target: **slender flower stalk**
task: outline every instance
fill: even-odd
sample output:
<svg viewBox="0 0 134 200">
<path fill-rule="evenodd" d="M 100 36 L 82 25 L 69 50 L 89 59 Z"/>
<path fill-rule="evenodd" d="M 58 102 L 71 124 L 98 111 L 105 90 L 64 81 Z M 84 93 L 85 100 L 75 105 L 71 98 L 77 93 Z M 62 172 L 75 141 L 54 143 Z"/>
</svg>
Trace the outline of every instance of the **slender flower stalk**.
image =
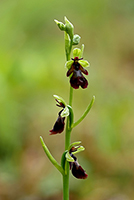
<svg viewBox="0 0 134 200">
<path fill-rule="evenodd" d="M 65 176 L 64 174 L 63 177 L 63 200 L 69 200 L 69 163 L 67 163 L 67 167 Z M 69 125 L 70 123 L 71 125 L 70 119 L 68 116 L 67 121 L 66 127 L 65 138 L 65 151 L 69 148 L 70 144 L 71 133 L 72 129 Z M 72 106 L 73 96 L 73 89 L 70 85 L 69 103 L 69 106 Z M 70 56 L 72 45 L 71 43 L 70 47 L 71 45 L 69 53 L 69 55 L 66 51 L 66 54 L 67 62 L 70 58 Z"/>
<path fill-rule="evenodd" d="M 71 133 L 74 127 L 76 127 L 86 116 L 89 112 L 95 100 L 95 96 L 93 96 L 92 100 L 83 114 L 75 123 L 74 120 L 74 116 L 72 107 L 73 97 L 73 93 L 74 89 L 79 89 L 79 85 L 83 89 L 87 88 L 88 84 L 88 82 L 82 73 L 83 73 L 88 76 L 88 71 L 84 68 L 89 66 L 89 65 L 88 61 L 84 60 L 83 59 L 83 55 L 84 45 L 82 45 L 81 49 L 77 48 L 73 49 L 73 58 L 71 58 L 71 54 L 73 45 L 78 45 L 81 37 L 77 34 L 74 34 L 74 27 L 70 21 L 65 17 L 65 24 L 56 20 L 55 21 L 61 31 L 64 31 L 65 48 L 66 60 L 65 66 L 67 67 L 68 71 L 67 70 L 67 75 L 70 79 L 69 103 L 67 104 L 62 97 L 57 96 L 59 95 L 54 95 L 55 101 L 56 99 L 57 106 L 62 108 L 58 114 L 58 117 L 53 127 L 50 131 L 50 135 L 56 135 L 57 133 L 61 133 L 60 134 L 64 131 L 65 119 L 66 117 L 65 136 L 65 150 L 62 155 L 61 161 L 61 165 L 55 160 L 44 142 L 42 137 L 40 136 L 41 143 L 44 150 L 48 158 L 55 167 L 56 167 L 63 177 L 63 200 L 69 200 L 69 178 L 70 170 L 72 171 L 72 175 L 76 178 L 81 179 L 86 179 L 88 176 L 84 169 L 81 166 L 78 162 L 76 156 L 73 155 L 84 150 L 85 148 L 79 144 L 82 142 L 75 142 L 71 144 L 70 145 L 71 139 Z"/>
</svg>

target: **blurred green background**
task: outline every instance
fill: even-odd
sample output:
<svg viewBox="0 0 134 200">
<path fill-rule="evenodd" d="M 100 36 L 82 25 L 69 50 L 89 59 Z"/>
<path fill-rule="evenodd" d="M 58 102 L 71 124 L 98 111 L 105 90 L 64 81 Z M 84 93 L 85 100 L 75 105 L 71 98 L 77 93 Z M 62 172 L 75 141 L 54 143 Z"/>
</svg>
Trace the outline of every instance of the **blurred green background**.
<svg viewBox="0 0 134 200">
<path fill-rule="evenodd" d="M 59 108 L 55 106 L 55 102 L 52 96 L 54 94 L 61 96 L 68 102 L 69 85 L 69 81 L 66 77 L 64 43 L 64 34 L 58 28 L 54 22 L 54 18 L 63 22 L 65 15 L 75 26 L 74 32 L 82 36 L 79 48 L 83 42 L 85 46 L 84 58 L 88 60 L 91 65 L 88 69 L 90 73 L 88 80 L 90 84 L 88 88 L 84 90 L 80 89 L 74 91 L 74 95 L 73 106 L 75 114 L 75 121 L 79 118 L 94 95 L 96 96 L 95 104 L 88 115 L 81 124 L 73 130 L 71 138 L 72 142 L 81 140 L 86 150 L 78 155 L 79 162 L 89 175 L 87 180 L 78 180 L 70 175 L 70 200 L 134 200 L 134 102 L 134 0 L 90 0 L 80 1 L 70 0 L 66 1 L 44 0 L 1 0 L 0 3 L 0 200 L 58 200 L 62 199 L 62 178 L 58 171 L 54 168 L 44 153 L 38 136 L 42 135 L 53 156 L 60 162 L 61 155 L 64 150 L 64 133 L 54 136 L 49 136 L 49 131 L 52 127 L 56 119 Z"/>
</svg>

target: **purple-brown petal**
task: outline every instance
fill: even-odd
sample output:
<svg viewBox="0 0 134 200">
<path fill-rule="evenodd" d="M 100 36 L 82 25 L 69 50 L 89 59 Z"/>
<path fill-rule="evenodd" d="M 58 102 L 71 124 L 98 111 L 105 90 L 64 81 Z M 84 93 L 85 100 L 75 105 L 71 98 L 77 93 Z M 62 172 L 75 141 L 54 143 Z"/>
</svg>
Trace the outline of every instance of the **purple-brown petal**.
<svg viewBox="0 0 134 200">
<path fill-rule="evenodd" d="M 71 86 L 75 89 L 78 89 L 80 85 L 83 89 L 87 88 L 88 84 L 88 82 L 84 76 L 82 74 L 80 70 L 74 70 L 74 72 L 71 78 L 70 77 L 70 82 Z"/>
<path fill-rule="evenodd" d="M 65 117 L 63 117 L 63 118 L 59 115 L 54 125 L 52 130 L 49 131 L 51 132 L 50 135 L 51 135 L 63 132 L 65 123 L 64 124 Z"/>
<path fill-rule="evenodd" d="M 71 153 L 70 154 L 71 156 L 74 160 L 74 162 L 70 162 L 70 169 L 72 172 L 73 176 L 79 179 L 86 179 L 88 176 L 85 171 L 79 164 L 76 157 Z"/>
<path fill-rule="evenodd" d="M 73 73 L 74 69 L 73 64 L 72 64 L 71 68 L 68 70 L 66 76 L 67 74 L 67 77 L 71 75 Z"/>
<path fill-rule="evenodd" d="M 82 82 L 81 86 L 83 89 L 87 88 L 88 84 L 88 82 L 84 76 L 82 78 Z"/>
<path fill-rule="evenodd" d="M 80 65 L 80 68 L 81 72 L 85 74 L 86 75 L 88 75 L 88 71 L 85 69 Z"/>
<path fill-rule="evenodd" d="M 86 179 L 88 176 L 85 171 L 79 164 L 76 160 L 74 163 L 73 161 L 72 168 L 72 172 L 73 176 L 79 179 Z"/>
</svg>

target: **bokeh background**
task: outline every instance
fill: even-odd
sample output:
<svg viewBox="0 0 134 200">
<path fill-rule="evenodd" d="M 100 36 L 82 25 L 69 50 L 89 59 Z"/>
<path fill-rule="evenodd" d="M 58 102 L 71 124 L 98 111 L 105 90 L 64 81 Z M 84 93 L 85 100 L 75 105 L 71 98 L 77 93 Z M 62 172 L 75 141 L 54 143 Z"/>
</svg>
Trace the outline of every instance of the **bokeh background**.
<svg viewBox="0 0 134 200">
<path fill-rule="evenodd" d="M 55 106 L 55 102 L 52 95 L 56 94 L 68 101 L 69 85 L 69 81 L 66 77 L 64 43 L 64 34 L 58 28 L 54 22 L 54 18 L 63 22 L 65 15 L 75 26 L 74 32 L 82 36 L 79 48 L 83 42 L 85 46 L 84 58 L 88 60 L 91 65 L 88 69 L 91 75 L 88 76 L 89 86 L 86 90 L 79 89 L 74 91 L 73 107 L 75 115 L 75 121 L 79 118 L 94 95 L 96 96 L 96 101 L 90 112 L 83 122 L 73 130 L 71 140 L 72 142 L 81 140 L 86 150 L 78 155 L 79 162 L 89 175 L 87 180 L 78 180 L 70 175 L 70 200 L 134 200 L 134 0 L 87 0 L 81 1 L 69 0 L 65 1 L 47 0 L 1 0 L 0 3 L 0 200 L 58 200 L 62 199 L 62 178 L 58 171 L 53 167 L 43 151 L 39 138 L 40 134 L 44 139 L 53 156 L 59 161 L 64 150 L 64 133 L 54 136 L 49 136 L 49 131 L 52 127 L 56 119 L 59 108 Z"/>
</svg>

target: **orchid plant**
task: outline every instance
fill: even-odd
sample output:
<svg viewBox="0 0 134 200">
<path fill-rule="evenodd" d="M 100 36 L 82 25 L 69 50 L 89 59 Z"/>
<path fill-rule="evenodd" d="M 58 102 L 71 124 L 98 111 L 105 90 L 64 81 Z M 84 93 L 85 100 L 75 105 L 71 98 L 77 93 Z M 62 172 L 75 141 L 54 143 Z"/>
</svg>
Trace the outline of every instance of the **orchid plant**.
<svg viewBox="0 0 134 200">
<path fill-rule="evenodd" d="M 80 87 L 83 89 L 87 88 L 88 84 L 88 82 L 84 75 L 88 75 L 88 71 L 85 68 L 89 66 L 89 62 L 88 61 L 83 59 L 84 44 L 81 48 L 76 48 L 72 49 L 74 45 L 78 45 L 81 37 L 77 34 L 74 34 L 74 27 L 72 23 L 65 17 L 65 24 L 56 20 L 54 20 L 58 26 L 61 31 L 64 31 L 65 45 L 66 61 L 65 66 L 67 69 L 66 76 L 69 77 L 70 82 L 69 103 L 66 103 L 64 99 L 58 95 L 54 95 L 54 97 L 56 101 L 56 105 L 61 108 L 60 112 L 58 113 L 58 117 L 53 127 L 50 131 L 50 135 L 54 135 L 62 133 L 65 130 L 65 150 L 62 155 L 61 160 L 61 164 L 58 163 L 54 158 L 48 149 L 42 137 L 40 136 L 41 143 L 44 150 L 47 156 L 52 163 L 59 171 L 62 174 L 63 178 L 63 200 L 69 200 L 69 171 L 71 170 L 73 176 L 78 179 L 86 179 L 88 176 L 84 169 L 81 166 L 78 162 L 78 161 L 75 155 L 76 154 L 86 149 L 82 146 L 80 141 L 75 141 L 77 142 L 70 143 L 71 139 L 71 133 L 74 127 L 78 125 L 86 116 L 90 110 L 95 100 L 95 96 L 94 96 L 83 114 L 78 120 L 74 122 L 74 115 L 72 106 L 73 94 L 74 89 L 78 89 Z M 71 59 L 71 53 L 73 50 L 73 56 Z M 65 128 L 65 124 L 66 124 L 66 128 Z"/>
</svg>

